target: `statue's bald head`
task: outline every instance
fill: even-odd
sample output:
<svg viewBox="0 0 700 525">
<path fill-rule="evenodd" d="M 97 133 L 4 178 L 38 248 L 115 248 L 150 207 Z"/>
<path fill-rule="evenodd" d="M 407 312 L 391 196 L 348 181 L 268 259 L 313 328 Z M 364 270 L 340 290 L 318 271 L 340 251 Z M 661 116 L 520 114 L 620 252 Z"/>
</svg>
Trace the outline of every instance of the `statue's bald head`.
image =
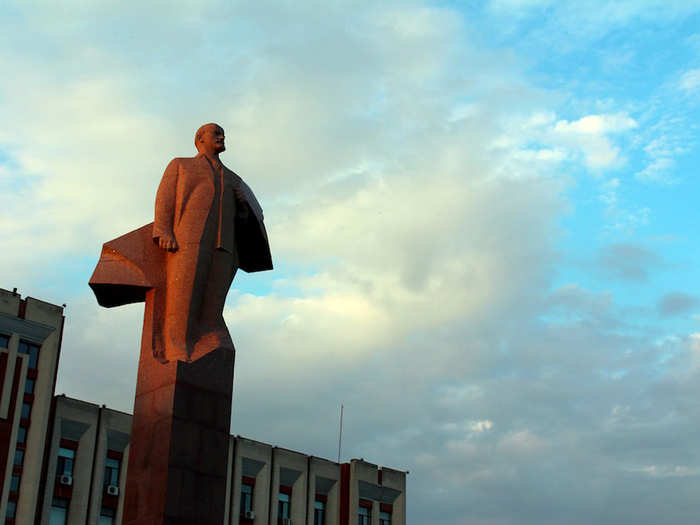
<svg viewBox="0 0 700 525">
<path fill-rule="evenodd" d="M 197 131 L 195 135 L 194 142 L 198 152 L 213 153 L 217 154 L 225 150 L 224 139 L 224 131 L 222 127 L 215 123 L 208 123 L 201 126 Z"/>
</svg>

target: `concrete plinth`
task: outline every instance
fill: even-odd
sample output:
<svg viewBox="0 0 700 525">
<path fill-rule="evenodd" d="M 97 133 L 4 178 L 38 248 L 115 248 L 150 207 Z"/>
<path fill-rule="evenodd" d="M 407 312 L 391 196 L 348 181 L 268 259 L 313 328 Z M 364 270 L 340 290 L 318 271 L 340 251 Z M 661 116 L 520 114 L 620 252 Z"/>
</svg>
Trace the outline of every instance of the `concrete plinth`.
<svg viewBox="0 0 700 525">
<path fill-rule="evenodd" d="M 177 361 L 164 364 L 153 358 L 152 352 L 141 352 L 135 401 L 126 487 L 123 525 L 222 525 L 224 518 L 229 435 L 235 351 L 220 347 L 192 363 Z"/>
</svg>

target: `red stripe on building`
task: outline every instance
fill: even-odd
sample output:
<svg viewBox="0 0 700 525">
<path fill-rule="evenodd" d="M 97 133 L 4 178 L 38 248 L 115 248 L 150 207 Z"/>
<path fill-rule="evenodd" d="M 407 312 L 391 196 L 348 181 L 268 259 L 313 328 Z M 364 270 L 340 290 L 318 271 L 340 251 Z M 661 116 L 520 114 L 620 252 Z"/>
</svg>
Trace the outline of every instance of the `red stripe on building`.
<svg viewBox="0 0 700 525">
<path fill-rule="evenodd" d="M 7 367 L 8 353 L 1 353 L 0 356 L 0 400 L 1 398 L 1 393 L 4 386 L 5 376 L 6 371 Z"/>
<path fill-rule="evenodd" d="M 77 450 L 79 445 L 78 441 L 71 440 L 62 438 L 60 441 L 60 447 L 73 450 Z"/>
<path fill-rule="evenodd" d="M 120 460 L 120 462 L 123 458 L 123 453 L 118 451 L 112 450 L 108 450 L 107 453 L 107 457 L 113 459 Z"/>
<path fill-rule="evenodd" d="M 11 450 L 14 454 L 14 447 L 11 447 L 12 428 L 14 421 L 15 408 L 19 389 L 19 383 L 21 371 L 21 361 L 17 359 L 14 373 L 7 419 L 0 419 L 0 472 L 6 472 L 7 463 Z M 4 475 L 0 479 L 0 494 L 2 493 L 4 482 Z"/>
<path fill-rule="evenodd" d="M 350 500 L 349 496 L 350 482 L 350 463 L 345 463 L 341 465 L 341 483 L 340 487 L 341 491 L 340 496 L 340 521 L 339 525 L 349 525 L 350 518 L 349 513 L 349 506 Z"/>
</svg>

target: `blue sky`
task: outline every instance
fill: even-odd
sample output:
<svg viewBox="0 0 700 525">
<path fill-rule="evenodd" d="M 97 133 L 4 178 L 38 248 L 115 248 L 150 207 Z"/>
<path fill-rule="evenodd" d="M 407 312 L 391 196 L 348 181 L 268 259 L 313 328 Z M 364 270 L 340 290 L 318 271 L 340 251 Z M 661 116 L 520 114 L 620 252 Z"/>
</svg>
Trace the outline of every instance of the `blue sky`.
<svg viewBox="0 0 700 525">
<path fill-rule="evenodd" d="M 193 155 L 192 134 L 203 122 L 216 121 L 226 129 L 227 149 L 221 159 L 253 188 L 264 209 L 276 270 L 236 277 L 224 312 L 238 350 L 232 428 L 235 433 L 328 458 L 336 457 L 338 406 L 345 403 L 344 454 L 408 470 L 408 512 L 410 525 L 615 524 L 696 523 L 700 485 L 700 281 L 697 276 L 698 245 L 700 62 L 699 1 L 617 1 L 494 0 L 481 2 L 246 2 L 118 3 L 70 2 L 60 5 L 6 2 L 0 10 L 0 183 L 4 204 L 0 214 L 2 287 L 68 306 L 58 390 L 73 396 L 130 411 L 134 391 L 142 306 L 100 310 L 86 284 L 104 242 L 151 221 L 155 191 L 165 166 L 172 157 Z"/>
</svg>

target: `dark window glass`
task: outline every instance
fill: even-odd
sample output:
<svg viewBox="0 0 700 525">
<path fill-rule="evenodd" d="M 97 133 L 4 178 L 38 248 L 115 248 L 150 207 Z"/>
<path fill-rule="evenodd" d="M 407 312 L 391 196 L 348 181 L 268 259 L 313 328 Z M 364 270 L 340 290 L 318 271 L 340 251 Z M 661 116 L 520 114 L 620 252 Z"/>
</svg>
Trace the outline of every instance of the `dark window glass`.
<svg viewBox="0 0 700 525">
<path fill-rule="evenodd" d="M 25 427 L 20 426 L 18 430 L 17 439 L 17 443 L 20 444 L 26 444 L 27 428 Z"/>
<path fill-rule="evenodd" d="M 98 525 L 114 525 L 114 520 L 116 513 L 113 508 L 103 507 L 100 514 Z"/>
<path fill-rule="evenodd" d="M 369 508 L 363 507 L 359 507 L 358 516 L 358 525 L 371 525 L 371 513 Z"/>
<path fill-rule="evenodd" d="M 380 512 L 379 519 L 379 524 L 382 525 L 391 525 L 391 514 L 387 512 Z"/>
<path fill-rule="evenodd" d="M 16 466 L 21 466 L 23 465 L 24 457 L 24 451 L 19 449 L 15 451 L 14 464 Z"/>
<path fill-rule="evenodd" d="M 19 475 L 13 475 L 11 479 L 10 492 L 17 492 L 19 491 L 20 477 Z"/>
<path fill-rule="evenodd" d="M 33 394 L 34 393 L 35 381 L 34 379 L 28 378 L 25 382 L 25 393 L 29 394 Z"/>
<path fill-rule="evenodd" d="M 61 447 L 59 449 L 57 466 L 56 475 L 58 476 L 65 475 L 72 476 L 73 472 L 73 465 L 75 456 L 75 452 L 74 450 Z"/>
<path fill-rule="evenodd" d="M 290 516 L 290 496 L 287 494 L 279 493 L 278 510 L 278 519 L 288 519 Z"/>
<path fill-rule="evenodd" d="M 28 419 L 30 418 L 32 406 L 31 403 L 24 402 L 22 406 L 21 413 L 21 418 L 24 419 Z"/>
<path fill-rule="evenodd" d="M 70 500 L 66 498 L 53 498 L 52 505 L 54 507 L 68 509 Z"/>
<path fill-rule="evenodd" d="M 8 348 L 9 344 L 9 336 L 3 335 L 5 334 L 0 334 L 0 348 Z"/>
<path fill-rule="evenodd" d="M 325 525 L 325 504 L 320 501 L 315 501 L 314 516 L 314 525 Z"/>
<path fill-rule="evenodd" d="M 26 342 L 21 340 L 18 349 L 19 353 L 23 353 L 29 355 L 29 369 L 33 370 L 37 368 L 38 364 L 39 346 L 35 344 Z"/>
<path fill-rule="evenodd" d="M 68 508 L 69 504 L 69 500 L 64 498 L 54 498 L 53 500 L 49 518 L 49 525 L 66 525 L 67 521 Z"/>
<path fill-rule="evenodd" d="M 16 515 L 16 502 L 14 501 L 8 501 L 6 514 L 6 518 L 9 519 L 14 519 Z"/>
<path fill-rule="evenodd" d="M 118 459 L 107 457 L 105 463 L 105 467 L 104 484 L 118 486 L 119 484 L 120 465 L 121 461 Z"/>
<path fill-rule="evenodd" d="M 241 514 L 245 514 L 245 512 L 252 510 L 253 504 L 253 492 L 254 488 L 253 485 L 243 483 L 241 486 L 241 500 L 240 502 Z"/>
</svg>

